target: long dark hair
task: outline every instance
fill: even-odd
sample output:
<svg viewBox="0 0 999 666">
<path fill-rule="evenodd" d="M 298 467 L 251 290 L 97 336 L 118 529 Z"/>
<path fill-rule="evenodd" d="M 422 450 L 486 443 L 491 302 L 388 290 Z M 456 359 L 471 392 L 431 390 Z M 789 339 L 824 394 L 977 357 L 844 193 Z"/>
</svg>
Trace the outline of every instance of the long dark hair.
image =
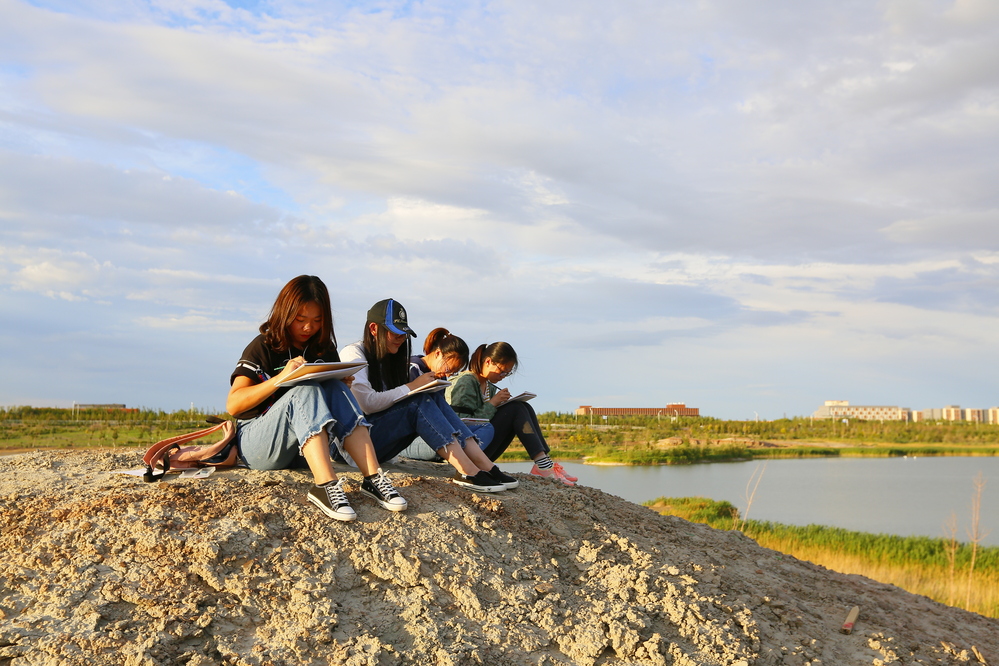
<svg viewBox="0 0 999 666">
<path fill-rule="evenodd" d="M 410 336 L 406 335 L 406 340 L 395 354 L 389 352 L 387 344 L 387 328 L 382 324 L 376 323 L 377 335 L 372 335 L 370 329 L 370 321 L 364 327 L 363 343 L 368 364 L 368 375 L 371 386 L 376 391 L 386 391 L 407 383 L 409 378 L 409 360 L 411 352 Z"/>
<path fill-rule="evenodd" d="M 317 343 L 314 352 L 320 357 L 331 347 L 335 350 L 337 346 L 333 326 L 330 301 L 328 291 L 321 279 L 315 276 L 301 275 L 288 282 L 282 289 L 273 305 L 266 321 L 260 325 L 259 330 L 264 336 L 264 342 L 273 349 L 281 352 L 288 351 L 290 344 L 287 333 L 300 308 L 309 303 L 316 303 L 322 311 L 323 319 L 320 331 L 309 339 L 309 344 Z"/>
<path fill-rule="evenodd" d="M 469 359 L 469 348 L 463 339 L 450 333 L 447 329 L 441 327 L 433 330 L 427 337 L 424 344 L 424 355 L 428 355 L 436 351 L 441 351 L 444 357 L 457 356 L 461 363 L 459 370 L 463 369 L 468 365 Z"/>
<path fill-rule="evenodd" d="M 485 344 L 479 345 L 473 353 L 468 365 L 469 369 L 476 375 L 481 376 L 484 362 L 487 358 L 498 364 L 503 364 L 512 363 L 511 372 L 517 369 L 518 363 L 517 355 L 512 346 L 505 342 L 499 341 L 487 345 Z"/>
</svg>

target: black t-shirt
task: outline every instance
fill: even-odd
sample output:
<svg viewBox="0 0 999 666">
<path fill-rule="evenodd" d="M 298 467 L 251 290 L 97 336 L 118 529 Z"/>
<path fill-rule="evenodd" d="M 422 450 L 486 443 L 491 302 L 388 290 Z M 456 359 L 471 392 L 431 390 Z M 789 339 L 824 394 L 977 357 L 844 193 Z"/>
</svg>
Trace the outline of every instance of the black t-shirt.
<svg viewBox="0 0 999 666">
<path fill-rule="evenodd" d="M 307 348 L 303 350 L 294 347 L 282 352 L 274 350 L 265 344 L 264 335 L 260 334 L 245 348 L 237 365 L 230 378 L 230 386 L 237 376 L 249 377 L 255 383 L 261 383 L 280 373 L 289 360 L 298 356 L 303 356 L 307 362 L 339 362 L 340 358 L 333 343 L 322 357 Z M 265 413 L 269 407 L 289 389 L 280 387 L 277 391 L 259 404 L 235 416 L 240 419 L 251 419 Z"/>
</svg>

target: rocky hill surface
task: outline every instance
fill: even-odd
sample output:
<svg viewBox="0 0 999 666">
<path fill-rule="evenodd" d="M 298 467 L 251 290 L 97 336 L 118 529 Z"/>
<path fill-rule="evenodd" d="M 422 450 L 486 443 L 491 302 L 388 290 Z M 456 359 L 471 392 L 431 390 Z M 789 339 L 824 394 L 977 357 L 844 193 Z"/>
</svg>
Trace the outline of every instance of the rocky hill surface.
<svg viewBox="0 0 999 666">
<path fill-rule="evenodd" d="M 762 548 L 744 536 L 669 517 L 588 487 L 567 488 L 521 475 L 521 488 L 494 496 L 474 494 L 449 484 L 446 467 L 416 462 L 390 470 L 411 507 L 400 515 L 385 511 L 358 493 L 359 474 L 345 470 L 358 521 L 343 524 L 326 518 L 303 499 L 311 481 L 307 471 L 223 471 L 204 479 L 179 479 L 153 484 L 111 471 L 138 467 L 136 452 L 42 452 L 0 457 L 0 666 L 94 664 L 160 665 L 187 664 L 495 665 L 724 665 L 999 664 L 999 621 L 952 608 L 858 576 L 845 575 Z M 852 635 L 838 632 L 848 611 L 856 604 L 862 612 Z"/>
</svg>

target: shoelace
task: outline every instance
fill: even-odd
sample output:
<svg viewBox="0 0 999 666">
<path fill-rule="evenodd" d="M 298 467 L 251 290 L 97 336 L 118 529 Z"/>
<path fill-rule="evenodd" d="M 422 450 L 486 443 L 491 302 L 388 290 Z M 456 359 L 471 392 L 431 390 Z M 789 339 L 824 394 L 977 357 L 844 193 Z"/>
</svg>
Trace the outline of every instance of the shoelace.
<svg viewBox="0 0 999 666">
<path fill-rule="evenodd" d="M 553 468 L 557 474 L 567 478 L 569 480 L 573 481 L 578 480 L 566 473 L 565 469 L 561 465 L 561 464 L 556 462 Z"/>
<path fill-rule="evenodd" d="M 387 500 L 398 494 L 393 485 L 387 477 L 383 473 L 379 473 L 376 477 L 371 480 L 374 485 Z"/>
<path fill-rule="evenodd" d="M 333 484 L 328 484 L 324 487 L 326 491 L 328 499 L 331 505 L 336 509 L 349 505 L 346 495 L 342 488 L 342 479 Z"/>
</svg>

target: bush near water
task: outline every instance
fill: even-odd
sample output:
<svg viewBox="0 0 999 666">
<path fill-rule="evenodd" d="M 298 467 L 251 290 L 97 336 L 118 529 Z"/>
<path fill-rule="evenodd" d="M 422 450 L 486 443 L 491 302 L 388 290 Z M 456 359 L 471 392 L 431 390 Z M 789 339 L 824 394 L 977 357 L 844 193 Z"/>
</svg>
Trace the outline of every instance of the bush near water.
<svg viewBox="0 0 999 666">
<path fill-rule="evenodd" d="M 860 532 L 818 525 L 796 526 L 767 521 L 741 520 L 738 509 L 729 502 L 700 497 L 660 498 L 643 503 L 663 515 L 672 515 L 725 530 L 738 529 L 762 546 L 845 573 L 859 574 L 941 602 L 992 617 L 999 617 L 999 547 L 978 546 L 971 578 L 971 598 L 968 604 L 969 571 L 972 555 L 972 544 L 958 543 L 952 568 L 948 551 L 948 540 L 944 538 L 908 537 Z"/>
</svg>

